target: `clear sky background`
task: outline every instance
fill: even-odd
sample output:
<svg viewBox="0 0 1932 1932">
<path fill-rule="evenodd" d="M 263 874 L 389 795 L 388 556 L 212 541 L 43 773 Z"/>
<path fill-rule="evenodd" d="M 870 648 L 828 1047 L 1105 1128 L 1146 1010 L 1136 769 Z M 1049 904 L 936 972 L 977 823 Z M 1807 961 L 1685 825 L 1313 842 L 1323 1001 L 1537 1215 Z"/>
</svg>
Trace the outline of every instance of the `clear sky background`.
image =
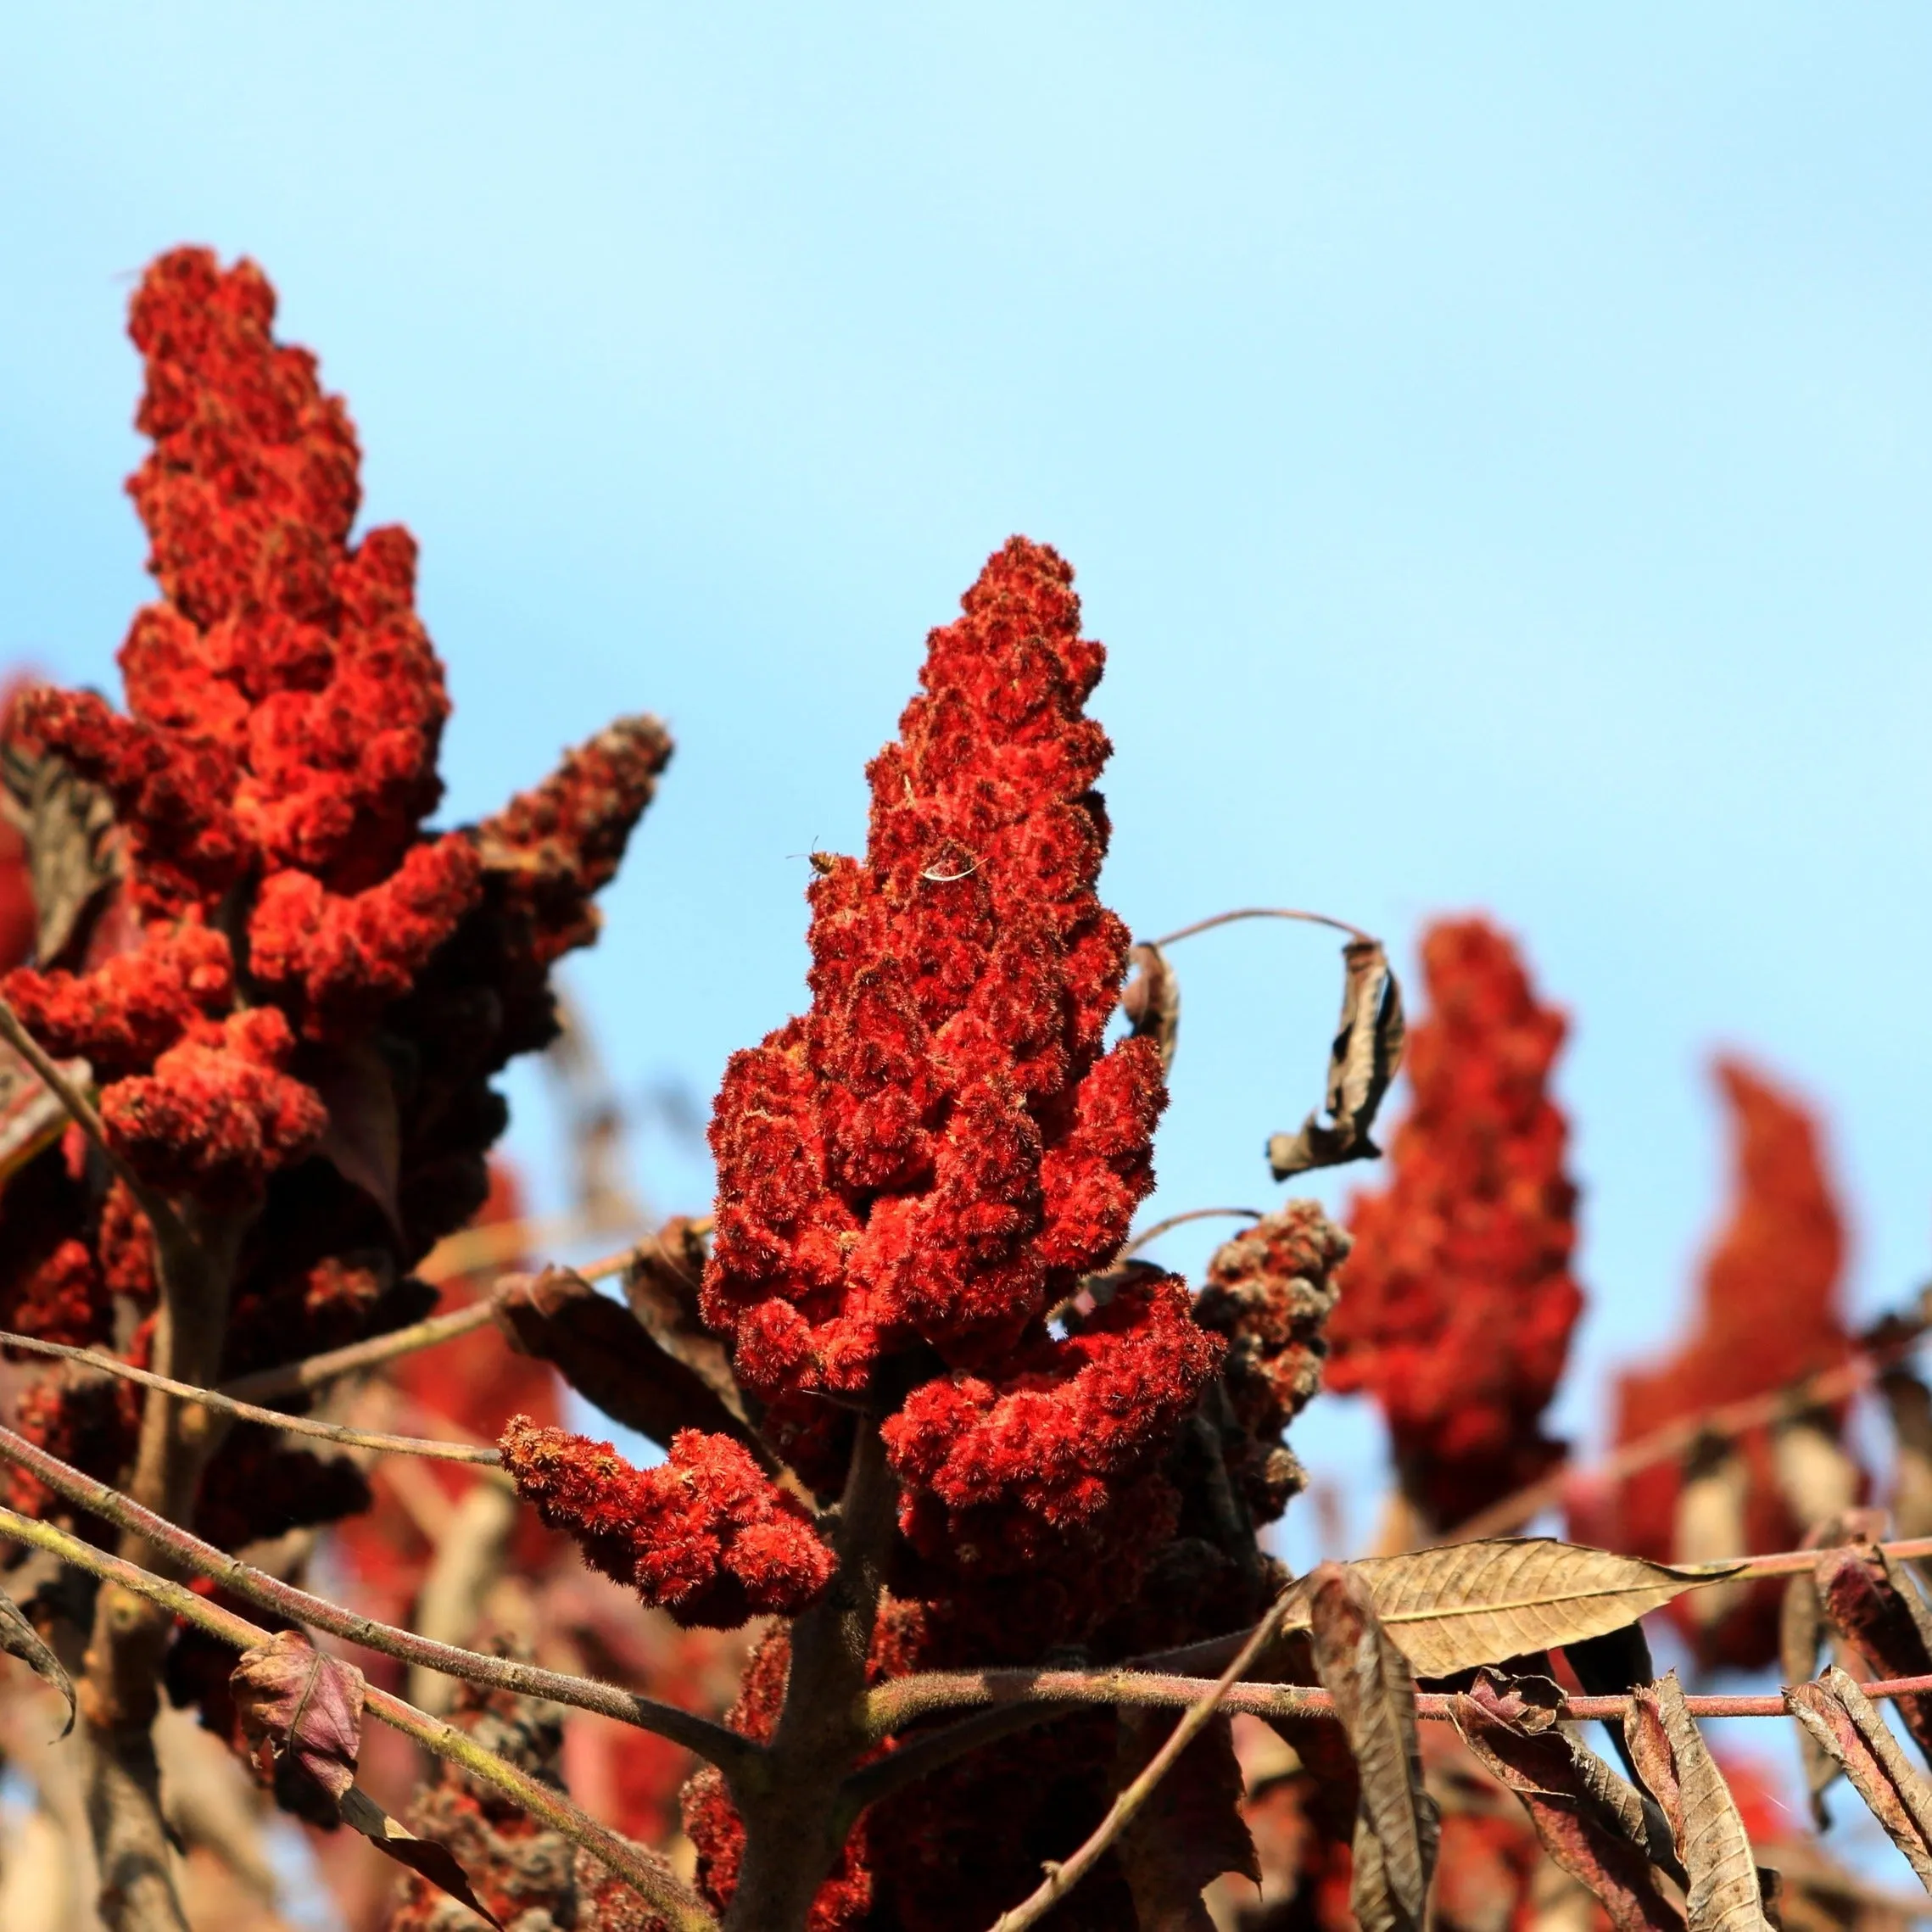
<svg viewBox="0 0 1932 1932">
<path fill-rule="evenodd" d="M 1932 1222 L 1932 1030 L 1925 1026 L 1932 489 L 1932 12 L 1921 6 L 114 6 L 71 1 L 0 15 L 0 656 L 100 684 L 144 585 L 141 533 L 121 492 L 139 371 L 121 327 L 131 276 L 159 248 L 189 239 L 257 257 L 362 433 L 368 521 L 406 520 L 423 543 L 422 601 L 458 706 L 446 746 L 453 816 L 483 812 L 621 709 L 665 714 L 680 749 L 577 983 L 628 1095 L 680 1088 L 706 1104 L 723 1062 L 800 1002 L 807 851 L 862 840 L 863 766 L 909 695 L 924 637 L 1009 531 L 1061 546 L 1112 656 L 1095 706 L 1115 740 L 1108 896 L 1143 934 L 1241 902 L 1313 904 L 1409 943 L 1431 913 L 1485 907 L 1523 936 L 1543 986 L 1577 1017 L 1561 1077 L 1588 1210 L 1581 1267 L 1594 1301 L 1565 1415 L 1589 1428 L 1601 1374 L 1671 1332 L 1722 1189 L 1707 1055 L 1739 1046 L 1817 1099 L 1857 1226 L 1856 1303 L 1896 1299 L 1925 1272 Z M 1338 976 L 1326 935 L 1248 926 L 1194 942 L 1157 1209 L 1276 1198 L 1259 1149 L 1315 1099 Z M 695 1208 L 703 1171 L 653 1128 L 640 1156 L 662 1205 Z M 1370 1426 L 1335 1414 L 1298 1437 L 1311 1462 L 1359 1475 Z M 539 1085 L 520 1080 L 515 1145 L 539 1173 L 550 1128 Z M 1166 1252 L 1194 1266 L 1214 1236 L 1192 1229 Z"/>
</svg>

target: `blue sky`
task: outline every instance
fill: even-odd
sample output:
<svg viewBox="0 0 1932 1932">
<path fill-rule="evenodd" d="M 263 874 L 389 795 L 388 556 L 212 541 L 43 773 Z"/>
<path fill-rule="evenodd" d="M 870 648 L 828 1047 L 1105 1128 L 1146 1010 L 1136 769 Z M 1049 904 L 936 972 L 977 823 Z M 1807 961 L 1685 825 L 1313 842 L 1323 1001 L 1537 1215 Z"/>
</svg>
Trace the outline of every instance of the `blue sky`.
<svg viewBox="0 0 1932 1932">
<path fill-rule="evenodd" d="M 667 715 L 681 749 L 578 984 L 628 1092 L 673 1082 L 707 1097 L 723 1060 L 799 1002 L 807 851 L 862 840 L 862 770 L 910 690 L 924 635 L 1011 530 L 1060 545 L 1113 656 L 1095 707 L 1114 736 L 1108 897 L 1144 933 L 1240 902 L 1314 904 L 1408 942 L 1431 912 L 1483 906 L 1517 930 L 1577 1030 L 1561 1076 L 1587 1199 L 1588 1366 L 1637 1353 L 1669 1330 L 1721 1185 L 1706 1055 L 1741 1046 L 1818 1100 L 1857 1224 L 1858 1303 L 1896 1299 L 1924 1272 L 1932 1202 L 1932 1036 L 1914 1018 L 1928 949 L 1932 324 L 1924 8 L 921 7 L 98 6 L 72 1 L 0 19 L 0 656 L 100 684 L 143 586 L 141 534 L 122 494 L 138 371 L 120 327 L 131 273 L 181 239 L 255 255 L 360 427 L 370 521 L 406 520 L 423 542 L 422 602 L 458 702 L 446 753 L 453 814 L 483 812 L 619 709 Z M 1275 1198 L 1259 1148 L 1313 1101 L 1337 990 L 1326 938 L 1254 926 L 1203 938 L 1181 956 L 1187 1006 L 1157 1207 Z M 703 1177 L 656 1137 L 645 1158 L 666 1206 L 695 1205 Z M 1373 1436 L 1343 1415 L 1304 1432 L 1309 1460 L 1346 1467 Z M 550 1125 L 538 1085 L 519 1081 L 517 1145 L 539 1170 Z M 1167 1253 L 1192 1266 L 1213 1237 L 1193 1230 Z M 1565 1413 L 1594 1415 L 1587 1371 Z"/>
</svg>

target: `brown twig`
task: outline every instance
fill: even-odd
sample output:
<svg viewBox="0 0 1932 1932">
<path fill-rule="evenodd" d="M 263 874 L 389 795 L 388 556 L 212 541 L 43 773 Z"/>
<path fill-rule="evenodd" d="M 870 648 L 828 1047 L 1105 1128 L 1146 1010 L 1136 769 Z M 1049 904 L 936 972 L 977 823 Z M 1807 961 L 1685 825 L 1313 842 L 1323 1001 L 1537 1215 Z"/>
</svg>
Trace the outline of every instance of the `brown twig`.
<svg viewBox="0 0 1932 1932">
<path fill-rule="evenodd" d="M 495 1786 L 525 1811 L 596 1856 L 681 1932 L 716 1932 L 717 1921 L 695 1895 L 641 1855 L 639 1848 L 597 1823 L 562 1794 L 486 1751 L 476 1739 L 371 1684 L 365 1690 L 364 1707 L 370 1714 L 477 1778 Z M 245 1651 L 270 1641 L 270 1632 L 179 1583 L 152 1575 L 137 1566 L 113 1556 L 53 1526 L 0 1508 L 0 1534 L 44 1550 L 74 1566 L 147 1600 L 165 1611 Z"/>
<path fill-rule="evenodd" d="M 1095 1865 L 1146 1802 L 1159 1783 L 1215 1712 L 1236 1682 L 1273 1636 L 1287 1610 L 1290 1597 L 1285 1591 L 1254 1630 L 1248 1642 L 1209 1690 L 1192 1703 L 1147 1765 L 1119 1795 L 1100 1823 L 1068 1860 L 1049 1864 L 1041 1884 L 1025 1901 L 1001 1914 L 991 1932 L 1022 1932 L 1038 1923 Z"/>
<path fill-rule="evenodd" d="M 1561 1500 L 1569 1484 L 1582 1478 L 1613 1485 L 1684 1453 L 1702 1438 L 1727 1439 L 1777 1421 L 1793 1410 L 1848 1399 L 1869 1386 L 1885 1369 L 1907 1357 L 1924 1343 L 1929 1322 L 1929 1313 L 1922 1305 L 1889 1326 L 1883 1341 L 1861 1350 L 1841 1363 L 1783 1388 L 1734 1401 L 1668 1422 L 1622 1445 L 1583 1471 L 1566 1460 L 1544 1477 L 1477 1512 L 1439 1538 L 1445 1544 L 1475 1540 L 1520 1529 Z"/>
<path fill-rule="evenodd" d="M 371 1432 L 265 1408 L 141 1368 L 98 1350 L 81 1348 L 0 1331 L 0 1347 L 77 1362 L 106 1374 L 184 1399 L 206 1409 L 281 1430 L 350 1446 L 485 1466 L 500 1466 L 501 1455 L 494 1448 Z"/>
<path fill-rule="evenodd" d="M 10 1430 L 0 1426 L 0 1459 L 16 1463 L 64 1499 L 141 1538 L 187 1573 L 202 1575 L 293 1622 L 305 1623 L 370 1650 L 470 1682 L 590 1711 L 668 1738 L 735 1776 L 757 1760 L 762 1748 L 720 1724 L 617 1687 L 439 1643 L 349 1611 L 260 1572 L 66 1464 Z"/>
<path fill-rule="evenodd" d="M 1372 935 L 1348 922 L 1317 913 L 1298 909 L 1250 907 L 1226 911 L 1194 922 L 1151 941 L 1141 942 L 1162 949 L 1192 936 L 1235 922 L 1256 919 L 1277 919 L 1317 924 L 1349 934 L 1356 941 L 1375 942 Z"/>
<path fill-rule="evenodd" d="M 222 1385 L 221 1393 L 237 1399 L 271 1399 L 310 1391 L 344 1376 L 378 1367 L 395 1360 L 458 1337 L 489 1324 L 494 1316 L 493 1304 L 487 1295 L 463 1307 L 391 1332 L 302 1360 L 251 1372 Z M 622 1273 L 637 1251 L 637 1244 L 572 1271 L 593 1283 Z"/>
<path fill-rule="evenodd" d="M 1263 1211 L 1244 1207 L 1203 1207 L 1172 1214 L 1131 1236 L 1115 1259 L 1123 1262 L 1175 1227 L 1198 1220 L 1216 1218 L 1243 1218 L 1257 1220 L 1265 1218 Z"/>
</svg>

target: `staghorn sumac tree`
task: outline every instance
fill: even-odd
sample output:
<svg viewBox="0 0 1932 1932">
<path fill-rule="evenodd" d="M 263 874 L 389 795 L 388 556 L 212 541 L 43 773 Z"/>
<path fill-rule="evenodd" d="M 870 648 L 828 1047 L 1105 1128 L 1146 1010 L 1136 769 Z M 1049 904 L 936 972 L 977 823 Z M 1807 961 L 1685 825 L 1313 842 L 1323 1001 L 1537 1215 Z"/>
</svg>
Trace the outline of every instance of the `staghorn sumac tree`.
<svg viewBox="0 0 1932 1932">
<path fill-rule="evenodd" d="M 1905 1360 L 1924 1329 L 1918 1310 L 1853 1336 L 1834 1303 L 1840 1223 L 1804 1112 L 1759 1075 L 1721 1069 L 1740 1128 L 1739 1203 L 1711 1254 L 1699 1330 L 1658 1370 L 1624 1382 L 1618 1447 L 1595 1469 L 1573 1467 L 1544 1421 L 1579 1308 L 1575 1188 L 1553 1084 L 1562 1017 L 1507 935 L 1476 918 L 1432 926 L 1421 946 L 1426 1004 L 1409 1026 L 1383 947 L 1354 928 L 1321 1107 L 1269 1143 L 1277 1175 L 1374 1156 L 1376 1112 L 1407 1053 L 1409 1109 L 1338 1226 L 1315 1203 L 1198 1211 L 1136 1231 L 1179 1034 L 1173 948 L 1235 913 L 1138 945 L 1099 896 L 1102 648 L 1082 634 L 1071 569 L 1019 537 L 930 636 L 918 690 L 870 772 L 862 856 L 812 855 L 808 1006 L 725 1068 L 710 1128 L 718 1189 L 709 1212 L 645 1229 L 611 1182 L 612 1109 L 596 1090 L 576 1106 L 584 1207 L 626 1217 L 625 1247 L 596 1265 L 540 1265 L 586 1229 L 528 1222 L 488 1164 L 511 1056 L 553 1047 L 552 968 L 594 935 L 611 877 L 670 753 L 647 718 L 618 720 L 493 818 L 437 830 L 437 740 L 449 706 L 440 663 L 413 611 L 413 545 L 399 530 L 355 533 L 357 451 L 315 362 L 272 335 L 274 299 L 259 270 L 182 248 L 142 281 L 132 325 L 153 452 L 136 474 L 160 600 L 137 616 L 121 654 L 126 701 L 23 687 L 5 721 L 11 843 L 0 845 L 0 1328 L 8 1353 L 0 1644 L 72 1695 L 73 1740 L 49 1747 L 17 1715 L 7 1747 L 42 1793 L 40 1837 L 8 1840 L 0 1900 L 39 1885 L 62 1932 L 275 1925 L 262 1823 L 278 1806 L 310 1834 L 343 1923 L 405 1932 L 983 1931 L 1762 1924 L 1782 1866 L 1787 1910 L 1806 1923 L 1874 1924 L 1896 1902 L 1781 1830 L 1774 1797 L 1749 1767 L 1719 1766 L 1700 1716 L 1790 1713 L 1820 1803 L 1841 1773 L 1916 1868 L 1932 1873 L 1932 1801 L 1873 1701 L 1894 1700 L 1915 1738 L 1932 1736 L 1932 1618 L 1905 1563 L 1932 1556 L 1932 1402 Z M 1386 1419 L 1400 1502 L 1378 1555 L 1293 1577 L 1266 1539 L 1307 1480 L 1285 1432 L 1322 1387 L 1363 1392 Z M 1651 1613 L 1683 1609 L 1700 1656 L 1761 1655 L 1767 1616 L 1794 1676 L 1786 1694 L 1688 1695 L 1649 1654 Z M 1841 1442 L 1846 1405 L 1880 1376 L 1900 1443 L 1893 1541 Z M 1209 1212 L 1250 1223 L 1213 1253 L 1199 1289 L 1139 1257 L 1164 1228 Z M 565 1384 L 663 1450 L 643 1467 L 566 1422 Z M 1606 1547 L 1493 1534 L 1565 1505 Z M 1622 1772 L 1589 1750 L 1581 1720 L 1616 1724 Z M 556 1057 L 581 1086 L 592 1062 L 581 1035 Z"/>
</svg>

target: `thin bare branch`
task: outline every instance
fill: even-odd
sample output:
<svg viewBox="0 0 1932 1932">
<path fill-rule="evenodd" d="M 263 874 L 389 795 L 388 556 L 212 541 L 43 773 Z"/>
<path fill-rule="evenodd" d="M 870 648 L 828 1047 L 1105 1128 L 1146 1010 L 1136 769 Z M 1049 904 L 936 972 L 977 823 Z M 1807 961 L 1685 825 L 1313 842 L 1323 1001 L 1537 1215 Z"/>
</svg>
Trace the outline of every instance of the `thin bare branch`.
<svg viewBox="0 0 1932 1932">
<path fill-rule="evenodd" d="M 1187 1210 L 1167 1217 L 1132 1235 L 1116 1257 L 1117 1262 L 1126 1260 L 1174 1228 L 1198 1220 L 1218 1218 L 1244 1218 L 1256 1221 L 1265 1218 L 1263 1211 L 1246 1207 L 1206 1207 Z"/>
<path fill-rule="evenodd" d="M 1561 1462 L 1546 1475 L 1488 1506 L 1443 1534 L 1445 1544 L 1512 1533 L 1561 1502 L 1569 1485 L 1583 1474 L 1600 1484 L 1617 1485 L 1660 1463 L 1680 1457 L 1700 1439 L 1725 1440 L 1778 1421 L 1795 1410 L 1834 1404 L 1857 1395 L 1875 1382 L 1883 1371 L 1908 1357 L 1924 1343 L 1932 1316 L 1924 1294 L 1911 1310 L 1876 1326 L 1882 1338 L 1840 1364 L 1780 1388 L 1696 1412 L 1637 1437 L 1583 1472 L 1573 1461 Z"/>
<path fill-rule="evenodd" d="M 1166 947 L 1190 937 L 1231 923 L 1256 919 L 1284 919 L 1316 924 L 1349 934 L 1357 941 L 1372 941 L 1373 936 L 1349 922 L 1311 911 L 1287 908 L 1250 908 L 1226 911 L 1192 923 L 1147 943 L 1157 947 Z"/>
<path fill-rule="evenodd" d="M 1037 1924 L 1095 1865 L 1147 1801 L 1155 1788 L 1215 1712 L 1231 1688 L 1274 1635 L 1289 1606 L 1289 1595 L 1284 1592 L 1211 1689 L 1192 1704 L 1147 1764 L 1119 1794 L 1105 1818 L 1068 1860 L 1049 1864 L 1041 1885 L 1025 1901 L 1001 1915 L 991 1932 L 1019 1932 Z"/>
<path fill-rule="evenodd" d="M 365 1711 L 503 1792 L 525 1811 L 590 1851 L 636 1890 L 679 1932 L 716 1932 L 717 1921 L 700 1899 L 667 1873 L 641 1857 L 638 1847 L 598 1823 L 556 1788 L 544 1784 L 483 1748 L 474 1739 L 371 1684 L 365 1691 Z M 0 1508 L 0 1535 L 42 1549 L 79 1568 L 125 1589 L 241 1650 L 268 1643 L 271 1633 L 181 1584 L 152 1575 L 140 1566 L 109 1555 L 55 1526 Z"/>
<path fill-rule="evenodd" d="M 104 1373 L 189 1400 L 204 1408 L 284 1431 L 349 1446 L 490 1467 L 500 1466 L 500 1453 L 494 1448 L 371 1432 L 265 1408 L 140 1368 L 99 1350 L 81 1348 L 0 1331 L 0 1347 L 75 1362 Z"/>
<path fill-rule="evenodd" d="M 347 1610 L 260 1572 L 53 1457 L 8 1429 L 0 1427 L 0 1458 L 16 1463 L 68 1501 L 142 1538 L 163 1557 L 290 1620 L 312 1626 L 369 1650 L 457 1678 L 594 1711 L 663 1736 L 719 1766 L 729 1778 L 757 1759 L 761 1746 L 707 1719 L 610 1684 L 441 1644 Z"/>
</svg>

